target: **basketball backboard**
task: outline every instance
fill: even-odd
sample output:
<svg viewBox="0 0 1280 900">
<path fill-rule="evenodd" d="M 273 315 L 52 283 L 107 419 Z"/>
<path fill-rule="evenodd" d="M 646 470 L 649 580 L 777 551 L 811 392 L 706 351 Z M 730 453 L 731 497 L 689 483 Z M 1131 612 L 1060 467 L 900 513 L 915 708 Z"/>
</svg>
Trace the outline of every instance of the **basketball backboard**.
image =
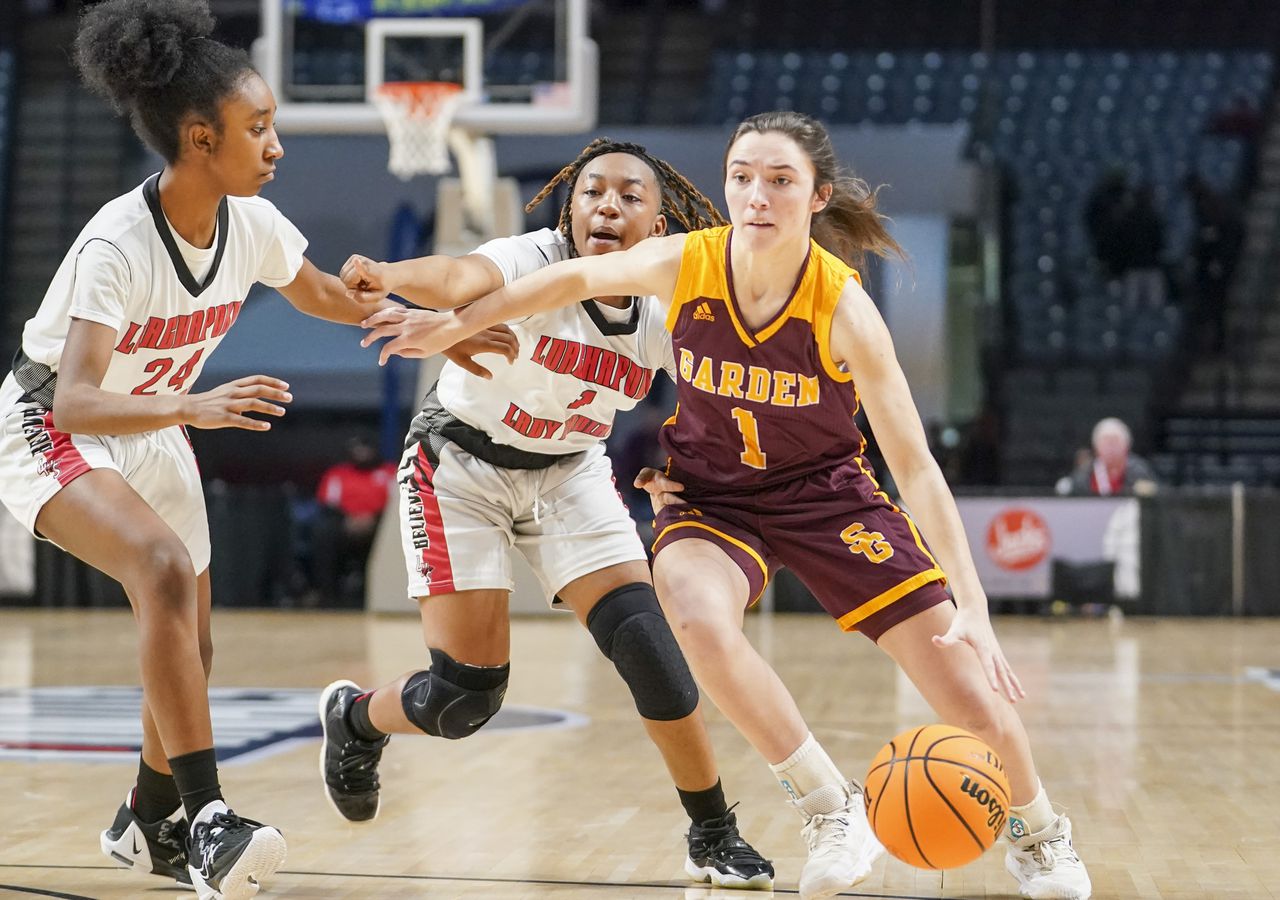
<svg viewBox="0 0 1280 900">
<path fill-rule="evenodd" d="M 594 128 L 597 110 L 598 74 L 596 45 L 588 37 L 588 0 L 262 0 L 262 33 L 254 47 L 255 62 L 277 96 L 279 129 L 287 133 L 377 133 L 385 127 L 369 97 L 383 81 L 450 81 L 462 84 L 469 97 L 453 119 L 457 126 L 477 134 L 529 134 L 585 131 Z"/>
</svg>

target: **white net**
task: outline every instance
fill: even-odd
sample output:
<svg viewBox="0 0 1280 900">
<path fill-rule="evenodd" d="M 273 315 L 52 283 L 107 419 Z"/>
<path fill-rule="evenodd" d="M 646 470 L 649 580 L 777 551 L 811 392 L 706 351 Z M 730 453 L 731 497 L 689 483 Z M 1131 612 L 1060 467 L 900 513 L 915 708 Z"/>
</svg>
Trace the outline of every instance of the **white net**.
<svg viewBox="0 0 1280 900">
<path fill-rule="evenodd" d="M 463 97 L 461 85 L 443 82 L 387 82 L 375 91 L 374 102 L 386 124 L 390 146 L 388 170 L 404 181 L 421 174 L 439 175 L 451 170 L 448 140 L 453 116 Z"/>
</svg>

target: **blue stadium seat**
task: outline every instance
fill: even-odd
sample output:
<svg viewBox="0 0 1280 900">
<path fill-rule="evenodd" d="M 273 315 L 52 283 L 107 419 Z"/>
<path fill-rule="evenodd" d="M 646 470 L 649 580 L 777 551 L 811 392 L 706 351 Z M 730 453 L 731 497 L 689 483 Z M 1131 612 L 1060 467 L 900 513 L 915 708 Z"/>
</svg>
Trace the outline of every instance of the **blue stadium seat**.
<svg viewBox="0 0 1280 900">
<path fill-rule="evenodd" d="M 1123 162 L 1133 179 L 1148 181 L 1166 215 L 1166 255 L 1171 261 L 1185 257 L 1193 237 L 1194 219 L 1182 186 L 1189 172 L 1198 172 L 1220 189 L 1231 187 L 1240 175 L 1245 152 L 1237 140 L 1204 134 L 1213 116 L 1240 96 L 1258 108 L 1266 99 L 1275 62 L 1267 52 L 1006 51 L 990 55 L 950 51 L 812 52 L 767 51 L 723 53 L 712 63 L 711 120 L 735 120 L 744 114 L 783 104 L 818 116 L 833 124 L 868 122 L 892 124 L 970 120 L 977 129 L 981 99 L 987 89 L 997 106 L 993 133 L 975 139 L 990 145 L 1016 185 L 1009 217 L 1007 301 L 1013 305 L 1018 347 L 1028 361 L 1085 354 L 1094 359 L 1151 358 L 1172 349 L 1182 324 L 1158 310 L 1153 321 L 1116 320 L 1117 299 L 1097 270 L 1081 214 L 1088 191 L 1115 163 Z"/>
</svg>

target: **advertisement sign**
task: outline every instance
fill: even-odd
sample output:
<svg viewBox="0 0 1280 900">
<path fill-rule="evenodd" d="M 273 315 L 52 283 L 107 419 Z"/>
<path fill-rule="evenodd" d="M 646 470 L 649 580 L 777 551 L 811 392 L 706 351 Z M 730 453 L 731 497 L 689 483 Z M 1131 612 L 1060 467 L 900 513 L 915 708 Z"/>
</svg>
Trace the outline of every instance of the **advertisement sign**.
<svg viewBox="0 0 1280 900">
<path fill-rule="evenodd" d="M 1100 497 L 1069 498 L 1055 497 L 960 498 L 956 500 L 980 579 L 989 597 L 1049 597 L 1053 559 L 1077 563 L 1116 561 L 1116 586 L 1118 594 L 1137 594 L 1137 500 L 1130 498 Z"/>
</svg>

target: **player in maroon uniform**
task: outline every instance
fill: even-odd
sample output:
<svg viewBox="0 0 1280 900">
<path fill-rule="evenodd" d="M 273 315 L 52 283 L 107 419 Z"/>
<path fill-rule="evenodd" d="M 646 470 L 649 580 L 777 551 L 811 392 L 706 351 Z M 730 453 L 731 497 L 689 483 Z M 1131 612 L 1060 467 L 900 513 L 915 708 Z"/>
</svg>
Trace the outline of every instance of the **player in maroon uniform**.
<svg viewBox="0 0 1280 900">
<path fill-rule="evenodd" d="M 667 304 L 678 369 L 678 411 L 661 434 L 676 482 L 657 484 L 654 490 L 683 490 L 683 502 L 659 510 L 654 576 L 664 609 L 701 687 L 765 757 L 803 817 L 810 856 L 799 881 L 802 898 L 831 896 L 866 876 L 879 849 L 865 821 L 860 785 L 847 781 L 809 732 L 789 691 L 741 632 L 743 612 L 778 564 L 790 566 L 845 630 L 861 630 L 894 658 L 945 722 L 967 727 L 995 747 L 1006 765 L 1013 793 L 1006 864 L 1027 897 L 1085 898 L 1090 880 L 1071 843 L 1070 822 L 1052 809 L 1036 774 L 1027 736 L 1011 704 L 1024 694 L 994 635 L 954 501 L 932 456 L 886 327 L 849 263 L 866 250 L 884 254 L 897 251 L 864 184 L 842 173 L 822 124 L 793 112 L 755 115 L 737 127 L 724 162 L 731 227 L 651 239 L 611 258 L 570 260 L 535 273 L 460 311 L 400 327 L 379 312 L 367 320 L 366 342 L 389 335 L 382 353 L 434 353 L 482 327 L 598 294 L 654 293 Z M 881 491 L 862 455 L 864 444 L 851 418 L 862 402 L 887 463 L 933 546 L 926 545 L 914 522 Z"/>
</svg>

